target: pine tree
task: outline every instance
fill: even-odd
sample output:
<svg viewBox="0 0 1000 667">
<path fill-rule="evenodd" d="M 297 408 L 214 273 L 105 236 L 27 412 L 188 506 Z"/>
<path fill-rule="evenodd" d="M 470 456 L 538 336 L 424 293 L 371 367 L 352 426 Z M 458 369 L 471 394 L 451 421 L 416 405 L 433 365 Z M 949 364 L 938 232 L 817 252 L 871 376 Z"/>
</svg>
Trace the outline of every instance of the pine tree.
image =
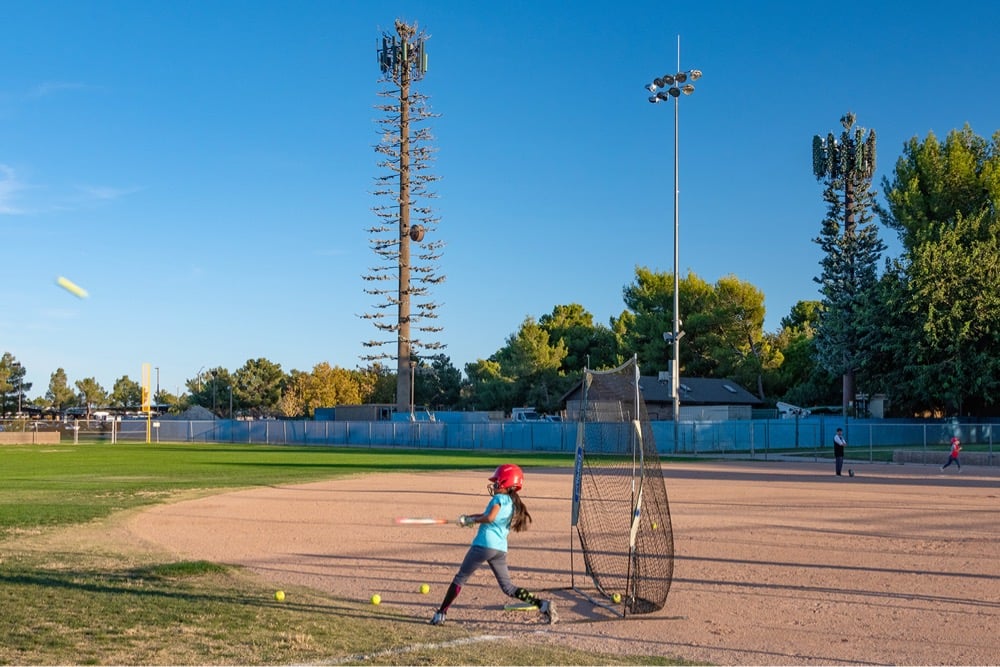
<svg viewBox="0 0 1000 667">
<path fill-rule="evenodd" d="M 862 342 L 865 338 L 865 312 L 877 282 L 877 264 L 885 248 L 872 221 L 876 192 L 871 189 L 876 160 L 876 136 L 874 131 L 865 132 L 864 128 L 855 127 L 856 115 L 850 112 L 840 119 L 844 130 L 839 140 L 831 133 L 825 138 L 816 135 L 813 140 L 813 173 L 824 185 L 823 197 L 828 209 L 819 237 L 813 240 L 824 250 L 820 276 L 814 279 L 820 286 L 822 307 L 815 339 L 818 363 L 828 371 L 843 378 L 843 410 L 846 419 L 854 393 L 855 372 L 865 364 L 868 353 Z"/>
</svg>

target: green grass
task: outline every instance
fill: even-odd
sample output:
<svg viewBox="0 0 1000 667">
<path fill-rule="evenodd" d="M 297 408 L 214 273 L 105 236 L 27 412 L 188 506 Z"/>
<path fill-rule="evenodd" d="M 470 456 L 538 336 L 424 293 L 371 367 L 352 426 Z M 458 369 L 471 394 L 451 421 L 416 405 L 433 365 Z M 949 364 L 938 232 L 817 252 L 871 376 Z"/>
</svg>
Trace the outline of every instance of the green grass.
<svg viewBox="0 0 1000 667">
<path fill-rule="evenodd" d="M 120 511 L 163 501 L 182 492 L 304 482 L 352 474 L 406 470 L 489 469 L 506 459 L 496 452 L 357 449 L 252 445 L 186 444 L 137 444 L 133 443 L 0 447 L 0 538 L 12 531 L 87 522 Z M 572 466 L 571 454 L 518 454 L 520 460 L 531 466 Z"/>
<path fill-rule="evenodd" d="M 507 457 L 497 452 L 414 451 L 206 444 L 84 444 L 80 445 L 0 447 L 0 655 L 0 664 L 102 664 L 189 665 L 327 663 L 386 665 L 580 665 L 593 664 L 670 665 L 683 663 L 660 656 L 639 657 L 590 653 L 548 644 L 537 635 L 513 641 L 462 643 L 472 635 L 458 625 L 433 628 L 421 620 L 307 589 L 287 590 L 287 601 L 278 603 L 264 581 L 241 569 L 204 561 L 163 562 L 156 554 L 124 553 L 111 542 L 74 541 L 74 525 L 87 524 L 91 534 L 113 515 L 194 493 L 262 485 L 313 481 L 346 475 L 409 470 L 490 469 Z M 529 466 L 572 466 L 571 454 L 518 454 L 519 463 Z"/>
</svg>

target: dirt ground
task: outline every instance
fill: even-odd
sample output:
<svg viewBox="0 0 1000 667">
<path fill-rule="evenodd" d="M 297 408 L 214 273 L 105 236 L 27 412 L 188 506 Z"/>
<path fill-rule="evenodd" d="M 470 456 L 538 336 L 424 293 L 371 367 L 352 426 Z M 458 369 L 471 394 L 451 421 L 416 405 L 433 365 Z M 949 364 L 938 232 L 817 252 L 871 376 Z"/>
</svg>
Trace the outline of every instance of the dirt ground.
<svg viewBox="0 0 1000 667">
<path fill-rule="evenodd" d="M 571 577 L 571 560 L 581 569 L 580 552 L 571 559 L 569 523 L 571 471 L 527 469 L 523 497 L 535 520 L 529 532 L 511 535 L 509 561 L 515 583 L 545 593 L 557 601 L 560 623 L 544 626 L 535 613 L 503 611 L 505 599 L 487 568 L 468 582 L 447 620 L 484 634 L 530 634 L 534 641 L 557 642 L 591 650 L 672 656 L 703 663 L 753 665 L 876 664 L 1000 665 L 1000 470 L 966 467 L 961 474 L 929 465 L 849 464 L 858 475 L 835 477 L 831 463 L 769 462 L 677 463 L 664 464 L 676 546 L 675 578 L 665 609 L 653 614 L 618 620 L 569 589 L 572 582 L 587 584 L 581 572 Z M 305 586 L 364 601 L 379 592 L 386 608 L 424 622 L 431 617 L 471 540 L 472 532 L 454 525 L 396 526 L 395 516 L 451 517 L 482 510 L 488 499 L 485 473 L 379 475 L 300 485 L 259 488 L 155 507 L 128 520 L 129 539 L 185 557 L 239 564 L 260 573 L 278 588 Z M 421 582 L 432 586 L 429 596 L 418 593 Z"/>
</svg>

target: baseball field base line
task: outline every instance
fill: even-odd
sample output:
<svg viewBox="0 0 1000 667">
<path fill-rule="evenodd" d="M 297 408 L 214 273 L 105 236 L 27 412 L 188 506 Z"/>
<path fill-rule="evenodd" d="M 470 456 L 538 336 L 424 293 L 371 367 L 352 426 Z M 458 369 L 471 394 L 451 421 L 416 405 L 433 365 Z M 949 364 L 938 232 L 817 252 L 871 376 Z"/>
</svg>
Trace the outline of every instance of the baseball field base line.
<svg viewBox="0 0 1000 667">
<path fill-rule="evenodd" d="M 355 664 L 378 658 L 408 653 L 428 649 L 433 650 L 482 642 L 499 641 L 511 638 L 505 635 L 480 635 L 472 637 L 436 643 L 428 643 L 418 644 L 375 652 L 370 654 L 358 654 L 331 661 L 325 664 L 335 665 L 344 664 Z"/>
</svg>

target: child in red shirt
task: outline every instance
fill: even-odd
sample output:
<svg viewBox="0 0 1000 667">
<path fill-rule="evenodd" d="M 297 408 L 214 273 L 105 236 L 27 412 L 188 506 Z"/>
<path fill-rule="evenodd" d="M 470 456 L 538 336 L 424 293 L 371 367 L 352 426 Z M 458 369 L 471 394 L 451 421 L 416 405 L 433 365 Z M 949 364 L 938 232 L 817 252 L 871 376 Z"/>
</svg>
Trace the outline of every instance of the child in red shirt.
<svg viewBox="0 0 1000 667">
<path fill-rule="evenodd" d="M 942 466 L 941 470 L 943 470 L 953 463 L 957 465 L 959 473 L 961 470 L 961 465 L 959 459 L 959 453 L 961 450 L 960 440 L 954 436 L 951 439 L 951 449 L 949 458 L 946 464 Z"/>
</svg>

